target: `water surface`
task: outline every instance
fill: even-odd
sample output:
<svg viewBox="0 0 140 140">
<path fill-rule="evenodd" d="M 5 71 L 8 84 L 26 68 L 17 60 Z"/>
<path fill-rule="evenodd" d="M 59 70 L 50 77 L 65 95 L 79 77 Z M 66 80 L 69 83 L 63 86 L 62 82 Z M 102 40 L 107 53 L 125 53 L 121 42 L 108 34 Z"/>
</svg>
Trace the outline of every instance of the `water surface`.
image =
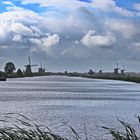
<svg viewBox="0 0 140 140">
<path fill-rule="evenodd" d="M 140 114 L 140 85 L 135 83 L 119 81 L 105 80 L 100 80 L 81 78 L 77 78 L 54 76 L 49 76 L 47 77 L 33 77 L 29 78 L 9 79 L 5 82 L 0 82 L 0 113 L 9 113 L 9 112 L 22 114 L 28 117 L 39 124 L 47 125 L 48 126 L 57 133 L 67 136 L 68 135 L 72 135 L 69 128 L 64 124 L 67 123 L 70 125 L 82 136 L 84 131 L 84 123 L 86 125 L 88 136 L 91 140 L 108 139 L 108 136 L 106 136 L 104 130 L 99 126 L 104 126 L 115 127 L 120 128 L 116 118 L 128 120 L 133 123 L 133 126 L 137 124 L 133 115 Z"/>
</svg>

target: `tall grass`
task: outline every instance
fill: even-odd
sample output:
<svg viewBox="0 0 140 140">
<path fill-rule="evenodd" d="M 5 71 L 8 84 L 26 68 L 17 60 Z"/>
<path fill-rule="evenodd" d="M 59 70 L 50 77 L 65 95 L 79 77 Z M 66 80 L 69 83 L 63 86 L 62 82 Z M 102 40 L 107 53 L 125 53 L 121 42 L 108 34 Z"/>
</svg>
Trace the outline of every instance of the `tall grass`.
<svg viewBox="0 0 140 140">
<path fill-rule="evenodd" d="M 113 140 L 140 140 L 140 136 L 139 136 L 137 131 L 134 127 L 134 126 L 131 125 L 131 124 L 121 120 L 118 120 L 122 126 L 122 127 L 124 130 L 125 131 L 118 130 L 114 128 L 102 127 L 103 128 L 107 130 L 108 132 L 109 130 L 109 134 L 111 134 Z M 135 115 L 135 116 L 138 120 L 138 123 L 140 123 L 140 116 Z"/>
<path fill-rule="evenodd" d="M 9 114 L 5 114 L 4 118 L 0 120 L 0 140 L 68 140 L 68 139 L 58 135 L 54 133 L 47 127 L 41 126 L 42 125 L 37 125 L 29 119 L 22 115 L 18 114 L 8 113 Z M 124 131 L 120 131 L 116 129 L 113 128 L 103 127 L 102 128 L 107 130 L 112 137 L 112 140 L 140 140 L 140 136 L 137 133 L 136 129 L 130 124 L 121 120 L 117 120 L 120 122 L 124 129 Z M 74 140 L 80 140 L 80 137 L 74 129 L 70 126 L 69 126 L 75 137 L 74 136 Z M 86 127 L 84 124 L 85 132 L 85 140 L 89 140 L 87 134 Z M 139 124 L 140 122 L 140 118 L 139 116 L 135 116 L 138 120 Z M 94 140 L 94 139 L 95 138 L 91 139 Z"/>
<path fill-rule="evenodd" d="M 68 140 L 65 138 L 63 138 L 53 133 L 52 132 L 49 128 L 43 126 L 37 125 L 29 119 L 24 116 L 19 114 L 17 115 L 12 113 L 8 114 L 6 114 L 3 119 L 0 120 L 1 125 L 0 130 L 0 140 Z M 16 115 L 16 117 L 14 116 Z"/>
</svg>

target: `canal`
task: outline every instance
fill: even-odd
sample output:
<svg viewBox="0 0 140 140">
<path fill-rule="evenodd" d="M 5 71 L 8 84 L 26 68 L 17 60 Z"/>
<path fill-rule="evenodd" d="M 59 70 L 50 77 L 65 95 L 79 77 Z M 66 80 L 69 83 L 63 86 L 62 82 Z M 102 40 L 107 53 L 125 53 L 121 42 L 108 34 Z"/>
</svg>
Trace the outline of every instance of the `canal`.
<svg viewBox="0 0 140 140">
<path fill-rule="evenodd" d="M 33 77 L 27 78 L 9 79 L 5 82 L 0 82 L 0 112 L 2 116 L 5 113 L 19 113 L 29 118 L 38 124 L 42 124 L 47 126 L 55 132 L 63 136 L 71 137 L 71 132 L 69 128 L 66 124 L 68 124 L 74 128 L 81 137 L 84 137 L 84 124 L 86 127 L 89 139 L 93 140 L 97 140 L 108 139 L 108 135 L 106 135 L 104 130 L 100 126 L 105 126 L 119 128 L 120 126 L 118 122 L 117 123 L 117 118 L 125 120 L 129 120 L 132 124 L 136 126 L 137 122 L 134 116 L 136 114 L 140 114 L 140 85 L 135 83 L 120 81 L 105 80 L 101 80 L 81 78 L 75 78 L 59 76 L 50 76 L 46 77 Z"/>
</svg>

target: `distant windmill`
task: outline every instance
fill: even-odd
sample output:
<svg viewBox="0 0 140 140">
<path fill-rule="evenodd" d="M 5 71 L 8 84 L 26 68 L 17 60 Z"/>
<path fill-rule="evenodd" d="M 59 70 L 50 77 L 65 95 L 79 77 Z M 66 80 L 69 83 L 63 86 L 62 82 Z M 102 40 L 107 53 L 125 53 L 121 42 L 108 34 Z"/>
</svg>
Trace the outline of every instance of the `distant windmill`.
<svg viewBox="0 0 140 140">
<path fill-rule="evenodd" d="M 99 69 L 99 74 L 102 74 L 104 70 L 103 71 L 102 65 L 100 71 Z"/>
<path fill-rule="evenodd" d="M 35 66 L 37 66 L 37 64 L 32 65 L 30 57 L 28 57 L 29 64 L 25 65 L 26 69 L 25 73 L 26 71 L 26 75 L 30 75 L 28 76 L 32 75 L 32 69 L 31 68 Z"/>
<path fill-rule="evenodd" d="M 118 61 L 116 64 L 116 68 L 114 68 L 114 74 L 119 74 L 119 69 L 120 69 L 118 65 Z"/>
<path fill-rule="evenodd" d="M 45 64 L 43 65 L 44 67 L 44 72 L 47 70 Z"/>
<path fill-rule="evenodd" d="M 126 71 L 123 64 L 123 69 L 121 69 L 121 74 L 124 75 L 124 72 Z"/>
<path fill-rule="evenodd" d="M 40 68 L 38 70 L 39 75 L 40 74 L 44 74 L 45 72 L 45 64 L 43 69 L 42 63 L 40 63 L 40 64 Z"/>
</svg>

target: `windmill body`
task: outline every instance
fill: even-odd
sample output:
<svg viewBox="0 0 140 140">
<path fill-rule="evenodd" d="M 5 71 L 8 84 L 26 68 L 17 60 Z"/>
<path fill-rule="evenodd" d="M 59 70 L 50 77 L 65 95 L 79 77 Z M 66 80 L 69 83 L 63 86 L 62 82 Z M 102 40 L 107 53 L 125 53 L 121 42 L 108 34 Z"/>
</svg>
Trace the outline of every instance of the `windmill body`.
<svg viewBox="0 0 140 140">
<path fill-rule="evenodd" d="M 126 70 L 125 69 L 123 64 L 123 69 L 121 69 L 121 74 L 124 75 Z"/>
<path fill-rule="evenodd" d="M 99 69 L 99 74 L 102 74 L 103 72 L 103 68 L 101 67 L 100 71 Z"/>
<path fill-rule="evenodd" d="M 26 69 L 25 73 L 26 71 L 26 75 L 31 76 L 32 74 L 32 67 L 36 66 L 38 65 L 33 65 L 32 66 L 31 61 L 30 57 L 28 58 L 29 64 L 25 65 Z"/>
<path fill-rule="evenodd" d="M 38 73 L 42 75 L 43 74 L 45 74 L 45 66 L 43 69 L 42 64 L 41 62 L 40 64 L 40 68 L 38 69 Z"/>
<path fill-rule="evenodd" d="M 114 68 L 114 74 L 117 74 L 115 75 L 119 74 L 119 69 L 121 68 L 118 67 L 118 63 L 116 63 L 116 68 Z"/>
<path fill-rule="evenodd" d="M 124 74 L 125 70 L 123 68 L 121 71 L 122 76 Z"/>
</svg>

